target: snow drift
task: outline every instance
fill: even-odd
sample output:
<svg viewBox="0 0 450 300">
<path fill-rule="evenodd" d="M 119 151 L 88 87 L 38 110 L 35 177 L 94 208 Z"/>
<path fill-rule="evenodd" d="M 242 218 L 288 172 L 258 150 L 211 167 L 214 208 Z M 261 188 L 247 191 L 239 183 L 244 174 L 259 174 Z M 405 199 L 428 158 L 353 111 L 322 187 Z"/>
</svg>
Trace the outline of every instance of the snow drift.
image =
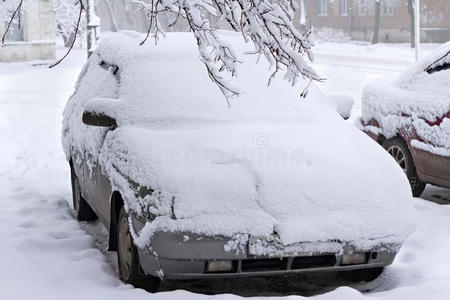
<svg viewBox="0 0 450 300">
<path fill-rule="evenodd" d="M 235 236 L 242 234 L 263 237 L 277 234 L 284 245 L 299 243 L 338 240 L 363 245 L 388 242 L 400 244 L 411 230 L 412 203 L 409 183 L 395 162 L 363 133 L 343 120 L 336 111 L 336 106 L 312 84 L 307 99 L 299 99 L 300 91 L 277 79 L 267 88 L 267 64 L 253 62 L 255 57 L 242 55 L 241 60 L 248 60 L 240 66 L 237 84 L 245 93 L 233 102 L 230 109 L 218 89 L 210 80 L 198 56 L 194 41 L 189 33 L 170 34 L 155 47 L 149 43 L 139 48 L 140 35 L 128 32 L 110 35 L 102 41 L 80 76 L 77 90 L 68 103 L 64 113 L 63 146 L 68 158 L 88 160 L 91 164 L 99 163 L 117 191 L 121 191 L 127 209 L 141 215 L 153 218 L 136 237 L 136 243 L 142 247 L 159 231 L 183 231 L 207 235 Z M 116 118 L 118 129 L 108 131 L 82 124 L 81 116 L 85 107 L 102 111 Z M 97 91 L 94 83 L 101 61 L 118 67 L 118 73 L 105 76 L 112 86 L 109 91 Z M 235 35 L 225 34 L 230 43 L 240 46 L 241 53 L 248 50 Z M 153 192 L 142 198 L 131 181 Z M 100 97 L 117 99 L 93 99 Z"/>
</svg>

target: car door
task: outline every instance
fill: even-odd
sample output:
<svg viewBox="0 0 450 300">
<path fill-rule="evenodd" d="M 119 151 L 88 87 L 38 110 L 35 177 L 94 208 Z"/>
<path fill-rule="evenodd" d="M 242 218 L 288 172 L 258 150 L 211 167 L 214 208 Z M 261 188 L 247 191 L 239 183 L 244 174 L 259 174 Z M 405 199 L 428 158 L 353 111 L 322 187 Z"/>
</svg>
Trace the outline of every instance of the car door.
<svg viewBox="0 0 450 300">
<path fill-rule="evenodd" d="M 421 142 L 422 146 L 417 147 L 412 147 L 413 151 L 413 155 L 417 170 L 420 175 L 420 177 L 423 181 L 450 188 L 450 156 L 446 155 L 446 153 L 450 153 L 450 147 L 442 147 L 445 145 L 445 141 L 441 141 L 441 143 L 435 143 L 430 140 L 422 140 Z M 446 126 L 441 126 L 444 119 L 450 120 L 450 111 L 447 115 L 440 118 L 429 126 L 438 126 L 448 130 L 450 127 Z M 449 137 L 450 133 L 442 135 Z"/>
<path fill-rule="evenodd" d="M 415 163 L 419 173 L 422 180 L 433 184 L 445 187 L 450 188 L 450 157 L 443 156 L 432 153 L 428 151 L 419 149 L 415 149 L 414 152 Z"/>
<path fill-rule="evenodd" d="M 77 174 L 79 178 L 82 194 L 85 199 L 96 213 L 100 220 L 107 226 L 109 225 L 110 213 L 110 204 L 111 188 L 110 183 L 104 174 L 98 162 L 98 156 L 94 156 L 74 161 L 75 168 L 81 174 Z M 82 87 L 81 90 L 86 91 L 86 101 L 93 98 L 102 98 L 117 99 L 119 90 L 119 77 L 118 68 L 102 61 L 100 58 L 93 58 L 93 62 L 90 63 L 89 68 L 83 78 L 81 83 Z M 104 128 L 91 126 L 87 126 L 85 135 L 89 136 L 90 134 L 95 132 L 101 134 L 93 134 L 95 141 L 85 140 L 89 142 L 95 143 L 99 152 L 106 135 L 109 130 L 114 130 L 111 128 Z M 81 117 L 79 122 L 82 122 Z"/>
</svg>

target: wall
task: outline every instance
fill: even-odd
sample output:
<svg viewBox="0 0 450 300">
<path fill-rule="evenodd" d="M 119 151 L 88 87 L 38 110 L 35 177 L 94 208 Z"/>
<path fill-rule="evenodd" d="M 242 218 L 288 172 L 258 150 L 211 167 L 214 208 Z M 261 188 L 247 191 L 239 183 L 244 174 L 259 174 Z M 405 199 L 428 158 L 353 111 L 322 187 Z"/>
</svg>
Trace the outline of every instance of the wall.
<svg viewBox="0 0 450 300">
<path fill-rule="evenodd" d="M 56 35 L 54 25 L 54 16 L 52 6 L 52 0 L 29 0 L 24 2 L 24 8 L 22 11 L 22 25 L 24 29 L 23 35 L 24 39 L 23 41 L 7 42 L 0 49 L 0 62 L 14 62 L 34 60 L 54 60 L 56 56 L 55 41 Z M 4 31 L 3 27 L 0 31 Z"/>
<path fill-rule="evenodd" d="M 352 39 L 370 41 L 373 33 L 374 20 L 375 10 L 373 5 L 368 11 L 366 16 L 360 16 L 358 13 L 358 7 L 355 1 L 347 0 L 349 9 L 347 16 L 342 16 L 340 10 L 340 5 L 342 0 L 328 0 L 328 15 L 324 16 L 318 16 L 316 0 L 305 0 L 307 18 L 318 32 L 325 31 L 332 34 L 341 35 L 343 34 Z M 421 39 L 425 42 L 444 42 L 450 39 L 450 0 L 421 0 Z M 410 42 L 410 16 L 407 7 L 407 0 L 398 0 L 395 9 L 395 14 L 391 16 L 382 15 L 380 19 L 380 31 L 379 42 Z M 300 12 L 296 12 L 296 17 L 297 25 L 300 18 Z M 370 3 L 374 3 L 374 0 L 366 0 Z"/>
</svg>

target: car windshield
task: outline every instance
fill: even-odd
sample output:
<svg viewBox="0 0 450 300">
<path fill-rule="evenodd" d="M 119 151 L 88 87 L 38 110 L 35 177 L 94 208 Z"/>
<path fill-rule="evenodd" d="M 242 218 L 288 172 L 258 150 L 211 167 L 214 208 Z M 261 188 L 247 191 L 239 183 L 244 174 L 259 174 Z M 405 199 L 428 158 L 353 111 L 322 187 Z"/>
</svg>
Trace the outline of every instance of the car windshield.
<svg viewBox="0 0 450 300">
<path fill-rule="evenodd" d="M 426 68 L 425 71 L 429 74 L 445 70 L 450 69 L 450 60 L 449 62 L 450 54 L 450 49 L 449 51 L 444 54 L 444 55 L 440 57 Z"/>
</svg>

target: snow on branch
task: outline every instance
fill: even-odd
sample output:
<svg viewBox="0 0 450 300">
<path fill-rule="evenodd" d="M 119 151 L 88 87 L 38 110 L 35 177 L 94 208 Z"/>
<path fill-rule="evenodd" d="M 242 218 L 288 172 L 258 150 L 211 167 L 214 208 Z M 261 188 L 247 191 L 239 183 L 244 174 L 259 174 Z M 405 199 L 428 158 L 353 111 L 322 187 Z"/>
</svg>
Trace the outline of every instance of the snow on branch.
<svg viewBox="0 0 450 300">
<path fill-rule="evenodd" d="M 299 77 L 309 80 L 321 81 L 323 80 L 310 65 L 307 60 L 313 61 L 312 44 L 310 38 L 310 28 L 303 34 L 298 32 L 293 25 L 294 12 L 297 7 L 295 0 L 154 0 L 147 1 L 138 0 L 130 0 L 145 10 L 149 18 L 149 26 L 147 36 L 142 43 L 152 34 L 156 42 L 160 36 L 164 34 L 159 19 L 162 12 L 171 12 L 175 17 L 170 24 L 175 24 L 179 17 L 186 19 L 192 32 L 196 39 L 201 59 L 204 64 L 211 79 L 219 88 L 225 96 L 228 102 L 234 97 L 239 95 L 240 91 L 230 84 L 229 77 L 237 77 L 237 66 L 239 62 L 233 48 L 221 39 L 215 28 L 212 27 L 208 17 L 219 17 L 227 22 L 234 31 L 241 32 L 245 41 L 251 41 L 255 47 L 254 54 L 263 55 L 269 62 L 273 70 L 268 81 L 268 86 L 279 71 L 285 71 L 285 78 L 294 86 L 297 82 Z"/>
<path fill-rule="evenodd" d="M 145 0 L 128 0 L 137 5 L 146 12 L 149 18 L 149 26 L 147 35 L 142 44 L 152 35 L 156 42 L 160 36 L 164 34 L 160 21 L 161 15 L 167 16 L 167 12 L 176 17 L 168 22 L 174 26 L 180 17 L 185 19 L 197 42 L 201 60 L 205 65 L 209 76 L 225 96 L 228 102 L 234 97 L 239 95 L 240 91 L 230 83 L 230 79 L 237 76 L 237 67 L 239 63 L 237 56 L 232 47 L 222 39 L 208 18 L 219 18 L 223 20 L 235 31 L 241 33 L 245 41 L 251 41 L 255 48 L 252 53 L 264 56 L 271 65 L 272 71 L 268 81 L 268 86 L 278 72 L 284 71 L 286 79 L 294 86 L 300 77 L 310 81 L 319 81 L 323 80 L 310 65 L 308 61 L 313 61 L 312 44 L 310 37 L 310 27 L 303 33 L 298 32 L 293 24 L 294 12 L 297 7 L 295 0 Z M 63 58 L 70 52 L 80 26 L 81 16 L 86 5 L 82 0 L 53 0 L 57 20 L 56 24 L 59 33 L 66 37 L 70 36 L 70 30 L 74 31 L 73 39 L 68 52 Z M 8 16 L 12 23 L 15 16 L 20 11 L 22 0 L 0 0 L 0 6 L 4 16 Z M 7 4 L 11 12 L 11 7 L 15 7 L 14 14 L 4 14 Z M 306 88 L 301 95 L 306 95 Z M 51 66 L 57 65 L 60 60 Z"/>
</svg>

